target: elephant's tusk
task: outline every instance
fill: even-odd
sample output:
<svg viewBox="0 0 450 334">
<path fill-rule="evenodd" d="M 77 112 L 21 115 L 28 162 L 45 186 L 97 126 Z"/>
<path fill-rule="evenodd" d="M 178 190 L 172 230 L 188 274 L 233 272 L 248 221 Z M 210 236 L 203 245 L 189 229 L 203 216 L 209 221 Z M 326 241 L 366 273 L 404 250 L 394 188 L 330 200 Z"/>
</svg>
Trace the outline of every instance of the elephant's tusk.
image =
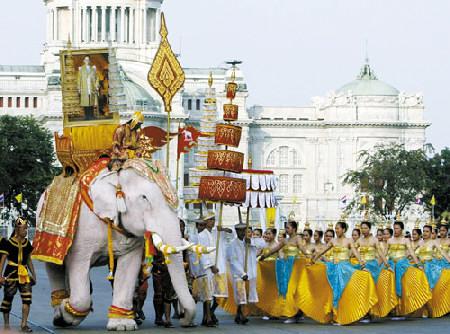
<svg viewBox="0 0 450 334">
<path fill-rule="evenodd" d="M 192 247 L 194 244 L 188 242 L 183 245 L 184 246 L 175 247 L 177 251 L 177 252 L 181 252 Z"/>
<path fill-rule="evenodd" d="M 196 245 L 192 245 L 190 248 L 191 251 L 199 255 L 204 254 L 208 254 L 216 250 L 216 247 L 207 247 L 197 244 Z"/>
</svg>

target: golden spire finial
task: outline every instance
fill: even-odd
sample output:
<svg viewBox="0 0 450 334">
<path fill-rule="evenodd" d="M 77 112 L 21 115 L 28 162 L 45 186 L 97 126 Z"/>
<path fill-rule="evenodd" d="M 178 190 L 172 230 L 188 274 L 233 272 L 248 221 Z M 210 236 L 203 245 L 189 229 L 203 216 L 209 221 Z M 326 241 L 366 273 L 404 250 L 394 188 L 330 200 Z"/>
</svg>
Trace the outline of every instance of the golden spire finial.
<svg viewBox="0 0 450 334">
<path fill-rule="evenodd" d="M 252 166 L 253 162 L 251 156 L 249 156 L 248 161 L 248 168 L 251 169 L 252 169 Z"/>
<path fill-rule="evenodd" d="M 165 17 L 163 12 L 161 12 L 161 18 L 160 33 L 160 37 L 161 35 L 162 39 L 166 39 L 168 34 L 168 32 L 166 24 Z"/>
<path fill-rule="evenodd" d="M 67 49 L 71 50 L 70 49 L 72 48 L 72 44 L 70 36 L 70 34 L 68 34 Z"/>
<path fill-rule="evenodd" d="M 236 79 L 236 74 L 235 67 L 233 67 L 232 70 L 231 76 L 231 80 L 233 83 Z"/>
<path fill-rule="evenodd" d="M 209 88 L 211 88 L 213 84 L 213 78 L 212 71 L 209 72 L 208 84 Z"/>
</svg>

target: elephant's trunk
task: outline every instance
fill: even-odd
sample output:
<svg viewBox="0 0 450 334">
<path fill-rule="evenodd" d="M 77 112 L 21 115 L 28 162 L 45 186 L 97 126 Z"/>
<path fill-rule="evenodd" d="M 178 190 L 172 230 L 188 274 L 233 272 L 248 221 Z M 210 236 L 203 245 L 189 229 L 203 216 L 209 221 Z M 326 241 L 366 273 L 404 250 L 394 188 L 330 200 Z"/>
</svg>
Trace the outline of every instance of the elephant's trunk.
<svg viewBox="0 0 450 334">
<path fill-rule="evenodd" d="M 187 326 L 191 324 L 195 317 L 196 306 L 188 287 L 184 266 L 182 256 L 181 254 L 170 255 L 172 262 L 168 266 L 168 268 L 173 286 L 177 294 L 179 300 L 184 309 L 185 316 L 181 321 L 182 326 Z"/>
<path fill-rule="evenodd" d="M 169 255 L 171 261 L 168 265 L 168 269 L 174 289 L 182 306 L 183 306 L 185 315 L 181 322 L 182 326 L 189 326 L 193 321 L 195 317 L 196 305 L 189 290 L 183 261 L 182 254 L 178 252 L 178 254 Z M 164 244 L 174 247 L 178 247 L 183 246 L 181 233 L 180 232 L 178 218 L 171 211 L 169 215 L 164 215 L 168 212 L 166 211 L 160 213 L 161 220 L 167 222 L 166 229 L 161 229 L 155 232 L 160 235 Z"/>
</svg>

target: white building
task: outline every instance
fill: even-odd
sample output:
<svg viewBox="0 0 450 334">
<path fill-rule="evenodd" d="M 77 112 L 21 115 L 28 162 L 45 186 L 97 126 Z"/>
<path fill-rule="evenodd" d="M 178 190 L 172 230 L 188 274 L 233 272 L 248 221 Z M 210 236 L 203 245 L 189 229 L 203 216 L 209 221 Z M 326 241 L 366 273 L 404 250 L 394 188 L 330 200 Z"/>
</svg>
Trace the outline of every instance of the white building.
<svg viewBox="0 0 450 334">
<path fill-rule="evenodd" d="M 396 142 L 404 143 L 408 148 L 419 148 L 425 143 L 425 130 L 428 125 L 423 119 L 424 107 L 421 94 L 407 95 L 377 79 L 367 62 L 357 79 L 324 97 L 314 98 L 311 107 L 278 107 L 258 106 L 248 107 L 246 101 L 248 94 L 243 74 L 238 72 L 239 91 L 236 100 L 240 111 L 238 124 L 244 127 L 240 150 L 252 157 L 254 169 L 273 169 L 280 179 L 281 211 L 286 217 L 292 209 L 298 218 L 313 220 L 336 219 L 339 215 L 339 199 L 343 196 L 351 197 L 351 190 L 341 185 L 341 177 L 347 169 L 357 167 L 357 152 L 381 143 Z M 74 49 L 106 48 L 112 47 L 117 49 L 117 58 L 122 69 L 124 87 L 127 98 L 127 110 L 122 113 L 123 118 L 135 110 L 144 110 L 147 123 L 166 127 L 166 114 L 162 111 L 160 99 L 147 82 L 147 75 L 159 42 L 158 38 L 159 22 L 162 0 L 43 0 L 47 10 L 47 32 L 40 66 L 0 66 L 0 114 L 33 115 L 43 120 L 50 130 L 57 131 L 62 129 L 62 105 L 60 77 L 59 51 L 66 46 L 69 35 Z M 199 123 L 210 71 L 213 75 L 219 113 L 225 101 L 224 87 L 231 74 L 228 68 L 185 68 L 186 80 L 184 90 L 173 100 L 172 131 L 176 131 L 180 123 Z M 188 168 L 193 166 L 193 153 L 186 155 L 181 164 L 187 185 Z M 173 179 L 176 175 L 174 162 L 169 173 Z M 164 159 L 165 149 L 156 154 L 156 158 Z M 176 148 L 174 144 L 170 147 L 174 157 Z"/>
</svg>

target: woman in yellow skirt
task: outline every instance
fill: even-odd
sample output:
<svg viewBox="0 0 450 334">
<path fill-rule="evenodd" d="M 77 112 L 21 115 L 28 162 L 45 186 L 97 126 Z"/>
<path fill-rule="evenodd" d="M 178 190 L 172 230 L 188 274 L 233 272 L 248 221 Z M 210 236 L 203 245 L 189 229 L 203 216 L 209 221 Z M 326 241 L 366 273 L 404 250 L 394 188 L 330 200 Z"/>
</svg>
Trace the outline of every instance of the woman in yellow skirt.
<svg viewBox="0 0 450 334">
<path fill-rule="evenodd" d="M 300 253 L 308 254 L 304 246 L 304 242 L 297 234 L 297 223 L 294 221 L 289 221 L 286 226 L 286 231 L 288 239 L 283 240 L 275 247 L 261 256 L 260 260 L 264 260 L 271 255 L 282 250 L 284 258 L 278 258 L 275 262 L 275 273 L 278 298 L 272 302 L 277 307 L 271 310 L 270 315 L 274 317 L 287 317 L 286 323 L 298 322 L 301 313 L 296 303 L 296 299 L 298 291 L 298 284 L 302 265 L 300 259 Z M 262 310 L 264 306 L 260 306 Z M 267 279 L 265 277 L 261 279 Z"/>
<path fill-rule="evenodd" d="M 305 281 L 309 294 L 300 291 L 301 298 L 299 306 L 306 315 L 317 321 L 324 323 L 333 320 L 337 323 L 343 325 L 350 324 L 361 319 L 371 310 L 378 300 L 373 280 L 370 273 L 354 268 L 350 263 L 350 256 L 352 252 L 364 268 L 365 263 L 360 257 L 359 253 L 355 248 L 351 239 L 344 237 L 348 227 L 346 223 L 341 220 L 335 226 L 336 237 L 331 241 L 326 249 L 314 256 L 314 260 L 319 259 L 329 250 L 333 250 L 333 262 L 325 262 L 315 264 L 307 268 L 305 276 L 300 279 Z"/>
<path fill-rule="evenodd" d="M 425 273 L 432 293 L 432 298 L 427 304 L 428 315 L 434 318 L 443 316 L 450 312 L 450 260 L 450 256 L 441 250 L 438 240 L 431 240 L 432 229 L 432 225 L 425 225 L 423 228 L 423 239 L 417 249 L 416 253 L 419 259 L 423 264 Z"/>
<path fill-rule="evenodd" d="M 389 270 L 389 266 L 381 248 L 377 238 L 370 235 L 371 223 L 368 221 L 362 221 L 361 226 L 361 237 L 355 245 L 358 249 L 361 259 L 365 262 L 365 266 L 364 270 L 370 272 L 375 283 L 377 292 L 378 302 L 372 309 L 370 313 L 374 316 L 380 318 L 387 316 L 396 306 L 398 302 L 395 290 L 395 277 L 393 271 Z"/>
<path fill-rule="evenodd" d="M 406 316 L 422 308 L 431 298 L 431 293 L 426 276 L 412 248 L 409 240 L 403 237 L 404 223 L 398 220 L 394 224 L 394 236 L 388 240 L 387 249 L 387 253 L 389 260 L 389 265 L 394 269 L 396 282 L 396 292 L 399 302 L 395 313 L 400 316 Z M 413 260 L 415 265 L 411 264 L 408 258 L 409 254 Z"/>
<path fill-rule="evenodd" d="M 277 230 L 271 228 L 266 230 L 264 237 L 266 244 L 261 253 L 261 258 L 266 258 L 262 261 L 258 261 L 257 266 L 257 290 L 259 298 L 259 302 L 255 305 L 261 312 L 265 316 L 264 319 L 269 319 L 269 317 L 274 317 L 282 312 L 285 304 L 281 302 L 276 303 L 279 299 L 277 288 L 275 264 L 278 257 L 278 252 L 270 254 L 272 249 L 278 246 L 278 242 L 276 239 Z"/>
</svg>

